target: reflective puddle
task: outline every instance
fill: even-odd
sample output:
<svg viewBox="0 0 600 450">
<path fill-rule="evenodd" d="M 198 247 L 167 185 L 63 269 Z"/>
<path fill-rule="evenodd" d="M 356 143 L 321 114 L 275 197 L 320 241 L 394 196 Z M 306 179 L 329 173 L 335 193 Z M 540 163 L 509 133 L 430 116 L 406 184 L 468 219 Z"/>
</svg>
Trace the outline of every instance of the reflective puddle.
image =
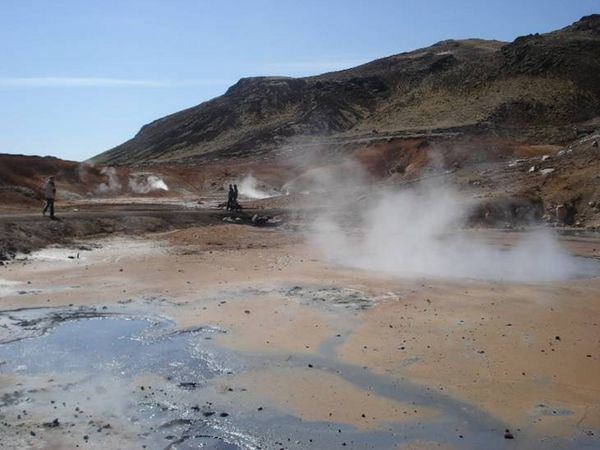
<svg viewBox="0 0 600 450">
<path fill-rule="evenodd" d="M 171 322 L 158 318 L 145 318 L 91 309 L 53 310 L 49 308 L 8 312 L 1 315 L 0 328 L 20 330 L 19 339 L 0 344 L 0 441 L 13 443 L 13 448 L 50 447 L 60 448 L 93 447 L 99 448 L 204 449 L 393 448 L 405 442 L 444 442 L 459 448 L 507 449 L 503 434 L 505 425 L 470 405 L 418 386 L 374 374 L 363 368 L 336 362 L 333 343 L 322 350 L 320 356 L 283 358 L 236 354 L 217 347 L 212 338 L 227 331 L 207 327 L 188 330 L 175 330 Z M 268 404 L 258 403 L 251 384 L 243 387 L 228 383 L 229 378 L 246 370 L 281 368 L 304 370 L 308 367 L 323 374 L 339 377 L 373 395 L 434 409 L 439 412 L 431 419 L 388 424 L 376 430 L 361 430 L 332 422 L 309 422 Z M 586 439 L 551 442 L 561 448 L 593 448 L 593 442 Z M 545 448 L 539 437 L 518 435 L 521 448 Z M 557 409 L 553 414 L 570 414 Z"/>
</svg>

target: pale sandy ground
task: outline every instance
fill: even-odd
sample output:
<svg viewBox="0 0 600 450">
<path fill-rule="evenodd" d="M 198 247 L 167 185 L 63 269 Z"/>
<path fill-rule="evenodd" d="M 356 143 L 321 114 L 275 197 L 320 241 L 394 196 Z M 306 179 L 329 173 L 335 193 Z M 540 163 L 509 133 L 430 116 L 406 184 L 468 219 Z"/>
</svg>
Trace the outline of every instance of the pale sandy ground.
<svg viewBox="0 0 600 450">
<path fill-rule="evenodd" d="M 181 328 L 210 324 L 230 331 L 217 337 L 217 344 L 244 354 L 272 356 L 277 364 L 217 381 L 213 389 L 225 386 L 253 386 L 247 395 L 237 398 L 238 407 L 254 408 L 265 404 L 308 421 L 344 423 L 361 430 L 382 429 L 388 422 L 425 421 L 441 413 L 432 407 L 416 407 L 372 393 L 329 372 L 285 368 L 286 357 L 316 355 L 338 335 L 346 336 L 331 352 L 331 358 L 400 380 L 408 380 L 471 405 L 510 426 L 538 436 L 578 436 L 600 430 L 600 278 L 551 283 L 524 284 L 459 280 L 405 280 L 381 277 L 373 273 L 338 267 L 326 261 L 318 251 L 305 245 L 300 235 L 274 230 L 225 225 L 165 233 L 135 240 L 118 238 L 102 241 L 102 248 L 80 253 L 80 259 L 64 259 L 65 252 L 41 252 L 39 260 L 15 263 L 0 269 L 1 310 L 52 305 L 112 305 L 119 301 L 154 296 L 170 299 L 159 306 L 163 315 L 173 318 Z M 372 307 L 364 309 L 329 307 L 284 296 L 278 288 L 296 286 L 336 286 L 358 291 L 372 298 Z M 564 241 L 571 251 L 596 256 L 600 238 Z M 399 442 L 398 449 L 456 448 L 446 442 L 433 441 Z M 11 380 L 3 377 L 0 390 L 10 390 Z"/>
</svg>

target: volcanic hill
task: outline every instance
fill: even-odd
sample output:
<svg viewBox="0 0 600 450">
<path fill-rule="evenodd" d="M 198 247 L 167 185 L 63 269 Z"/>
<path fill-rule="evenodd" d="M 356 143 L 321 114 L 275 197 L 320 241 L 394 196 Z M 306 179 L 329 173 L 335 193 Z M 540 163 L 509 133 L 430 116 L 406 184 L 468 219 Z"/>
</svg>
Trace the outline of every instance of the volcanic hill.
<svg viewBox="0 0 600 450">
<path fill-rule="evenodd" d="M 429 47 L 380 59 L 351 69 L 304 78 L 270 77 L 242 78 L 221 96 L 147 124 L 130 140 L 95 157 L 94 163 L 117 165 L 184 162 L 189 163 L 269 154 L 286 146 L 300 146 L 317 138 L 339 143 L 420 136 L 466 135 L 508 140 L 531 144 L 565 144 L 600 126 L 600 15 L 594 14 L 557 31 L 520 37 L 511 43 L 475 39 L 442 41 Z"/>
</svg>

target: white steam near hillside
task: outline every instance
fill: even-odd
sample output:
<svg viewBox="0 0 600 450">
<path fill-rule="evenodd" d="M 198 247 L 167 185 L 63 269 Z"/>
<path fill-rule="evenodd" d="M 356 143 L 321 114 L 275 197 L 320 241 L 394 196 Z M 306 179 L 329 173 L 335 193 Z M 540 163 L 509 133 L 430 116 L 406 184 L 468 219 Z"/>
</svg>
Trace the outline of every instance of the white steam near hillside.
<svg viewBox="0 0 600 450">
<path fill-rule="evenodd" d="M 128 182 L 129 188 L 132 192 L 140 194 L 146 194 L 150 192 L 160 190 L 164 191 L 168 191 L 169 189 L 167 185 L 159 176 L 153 175 L 138 174 L 136 175 L 131 175 Z"/>
<path fill-rule="evenodd" d="M 162 178 L 154 174 L 142 173 L 134 173 L 129 175 L 128 180 L 126 177 L 128 191 L 137 194 L 147 194 L 156 191 L 168 191 L 169 188 Z M 121 193 L 123 186 L 121 180 L 124 176 L 119 177 L 117 170 L 113 167 L 108 166 L 101 169 L 100 173 L 106 177 L 105 181 L 96 188 L 96 194 L 114 194 Z M 80 168 L 80 179 L 83 179 L 84 170 Z"/>
<path fill-rule="evenodd" d="M 421 186 L 397 192 L 385 192 L 378 194 L 371 205 L 354 212 L 352 223 L 362 223 L 360 229 L 352 232 L 342 225 L 344 211 L 323 214 L 315 221 L 310 238 L 331 258 L 340 264 L 401 277 L 426 277 L 463 278 L 533 282 L 565 279 L 598 273 L 597 262 L 574 257 L 564 250 L 550 231 L 534 231 L 525 234 L 520 242 L 509 248 L 499 248 L 476 239 L 472 234 L 456 232 L 465 221 L 469 212 L 467 204 L 460 196 L 447 186 Z"/>
<path fill-rule="evenodd" d="M 119 191 L 122 187 L 122 186 L 117 175 L 117 170 L 113 167 L 103 167 L 100 173 L 106 176 L 106 181 L 98 186 L 97 191 L 98 193 L 103 194 Z"/>
<path fill-rule="evenodd" d="M 260 188 L 257 179 L 251 174 L 247 174 L 242 180 L 239 184 L 238 188 L 241 195 L 247 198 L 254 199 L 263 199 L 272 197 L 278 194 L 270 189 Z"/>
</svg>

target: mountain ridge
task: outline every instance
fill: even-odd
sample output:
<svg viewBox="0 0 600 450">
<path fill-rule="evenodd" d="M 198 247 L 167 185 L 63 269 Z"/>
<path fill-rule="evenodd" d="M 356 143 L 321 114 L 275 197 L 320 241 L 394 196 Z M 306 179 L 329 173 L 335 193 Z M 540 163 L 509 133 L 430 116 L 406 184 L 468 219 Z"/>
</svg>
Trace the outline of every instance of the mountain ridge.
<svg viewBox="0 0 600 450">
<path fill-rule="evenodd" d="M 596 13 L 554 32 L 519 37 L 510 43 L 481 39 L 445 40 L 427 47 L 382 58 L 348 69 L 301 78 L 281 77 L 253 77 L 241 79 L 220 96 L 144 125 L 132 139 L 93 158 L 94 162 L 119 165 L 172 162 L 198 163 L 213 159 L 267 155 L 286 145 L 322 137 L 348 139 L 358 136 L 404 135 L 450 131 L 461 133 L 487 135 L 531 143 L 564 143 L 576 138 L 581 127 L 600 116 L 600 16 Z"/>
</svg>

